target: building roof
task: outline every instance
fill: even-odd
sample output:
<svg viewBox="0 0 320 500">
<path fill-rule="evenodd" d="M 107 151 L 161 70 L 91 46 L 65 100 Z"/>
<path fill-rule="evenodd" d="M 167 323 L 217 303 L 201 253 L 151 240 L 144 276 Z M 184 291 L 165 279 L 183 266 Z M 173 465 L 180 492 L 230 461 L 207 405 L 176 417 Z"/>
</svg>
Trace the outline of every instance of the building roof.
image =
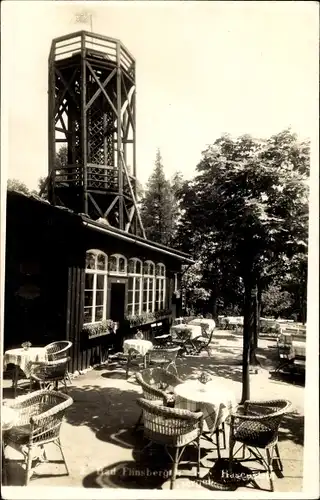
<svg viewBox="0 0 320 500">
<path fill-rule="evenodd" d="M 53 206 L 49 201 L 34 194 L 29 194 L 19 191 L 8 190 L 7 192 L 9 196 L 13 196 L 24 197 L 36 203 L 49 206 L 54 210 L 61 212 L 66 212 L 75 217 L 82 222 L 83 226 L 88 228 L 128 242 L 172 257 L 188 264 L 193 264 L 194 260 L 187 254 L 180 251 L 135 235 L 124 231 L 109 225 L 106 222 L 96 221 L 92 219 L 86 214 L 77 214 L 67 207 L 59 206 Z"/>
<path fill-rule="evenodd" d="M 100 222 L 94 221 L 86 216 L 81 215 L 84 225 L 90 228 L 126 241 L 131 242 L 140 246 L 148 248 L 161 253 L 169 255 L 177 259 L 185 262 L 191 264 L 195 262 L 189 255 L 177 250 L 158 243 L 154 242 L 124 231 L 114 227 Z"/>
</svg>

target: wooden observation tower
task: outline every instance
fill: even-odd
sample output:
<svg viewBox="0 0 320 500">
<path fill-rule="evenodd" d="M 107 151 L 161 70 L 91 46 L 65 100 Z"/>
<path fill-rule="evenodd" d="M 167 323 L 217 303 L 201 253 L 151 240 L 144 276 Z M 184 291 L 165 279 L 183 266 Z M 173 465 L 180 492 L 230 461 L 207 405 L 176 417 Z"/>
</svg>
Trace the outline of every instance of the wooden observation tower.
<svg viewBox="0 0 320 500">
<path fill-rule="evenodd" d="M 78 213 L 84 214 L 95 220 L 104 219 L 109 225 L 133 234 L 146 237 L 136 203 L 136 121 L 135 98 L 135 60 L 119 40 L 83 31 L 53 39 L 49 59 L 49 162 L 48 191 L 49 201 L 55 205 L 63 205 Z M 57 160 L 57 153 L 64 144 L 67 157 Z"/>
</svg>

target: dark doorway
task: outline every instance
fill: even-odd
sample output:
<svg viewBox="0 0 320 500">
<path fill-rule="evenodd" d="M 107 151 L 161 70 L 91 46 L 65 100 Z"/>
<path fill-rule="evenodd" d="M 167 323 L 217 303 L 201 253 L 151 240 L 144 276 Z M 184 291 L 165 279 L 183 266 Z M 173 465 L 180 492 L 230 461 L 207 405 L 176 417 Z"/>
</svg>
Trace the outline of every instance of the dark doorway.
<svg viewBox="0 0 320 500">
<path fill-rule="evenodd" d="M 125 288 L 126 290 L 125 284 L 119 283 L 111 283 L 111 290 L 110 313 L 110 318 L 114 321 L 118 322 L 123 320 L 125 315 Z"/>
</svg>

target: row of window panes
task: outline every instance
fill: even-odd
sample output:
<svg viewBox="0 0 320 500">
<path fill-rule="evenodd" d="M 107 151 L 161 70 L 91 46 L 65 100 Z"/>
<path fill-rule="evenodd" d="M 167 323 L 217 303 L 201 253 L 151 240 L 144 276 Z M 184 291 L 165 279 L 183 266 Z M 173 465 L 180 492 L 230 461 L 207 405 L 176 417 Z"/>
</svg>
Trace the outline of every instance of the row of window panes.
<svg viewBox="0 0 320 500">
<path fill-rule="evenodd" d="M 108 268 L 107 265 L 107 257 L 104 253 L 87 252 L 86 257 L 86 269 L 94 271 L 107 271 L 122 274 L 126 274 L 127 270 L 129 274 L 142 274 L 142 262 L 139 260 L 134 258 L 129 260 L 128 265 L 128 269 L 126 269 L 126 258 L 120 255 L 111 255 L 108 260 Z M 150 261 L 143 262 L 143 274 L 154 276 L 156 268 L 157 271 L 157 276 L 165 276 L 165 265 L 160 263 L 156 265 Z"/>
<path fill-rule="evenodd" d="M 165 304 L 165 266 L 159 262 L 157 265 L 157 275 L 162 277 L 154 279 L 155 264 L 150 261 L 146 261 L 143 265 L 143 273 L 151 277 L 141 277 L 142 262 L 134 258 L 129 260 L 129 274 L 135 274 L 139 276 L 130 276 L 128 282 L 128 315 L 139 314 L 142 312 L 152 312 L 164 308 Z M 85 296 L 84 319 L 84 324 L 97 322 L 105 319 L 106 315 L 107 283 L 107 256 L 100 252 L 92 251 L 87 253 L 87 266 L 85 278 Z M 126 259 L 120 255 L 114 255 L 109 258 L 109 268 L 110 272 L 119 272 L 125 273 L 126 265 Z M 153 302 L 156 297 L 156 303 Z"/>
<path fill-rule="evenodd" d="M 128 290 L 128 315 L 139 314 L 140 310 L 141 296 L 142 294 L 142 312 L 151 312 L 154 310 L 158 311 L 165 307 L 165 279 L 156 279 L 156 288 L 154 291 L 154 280 L 150 278 L 144 279 L 144 289 L 141 295 L 141 279 L 133 277 L 132 288 Z M 97 291 L 86 289 L 85 292 L 85 323 L 99 321 L 103 318 L 103 306 L 107 301 L 103 299 L 106 295 L 104 291 Z M 89 309 L 92 315 L 91 321 L 87 321 L 89 312 Z M 155 301 L 152 299 L 155 291 Z"/>
<path fill-rule="evenodd" d="M 129 283 L 131 279 L 132 281 L 129 286 L 128 301 L 128 315 L 139 314 L 140 312 L 140 302 L 142 297 L 141 312 L 151 312 L 163 309 L 165 306 L 165 278 L 158 278 L 156 281 L 152 278 L 143 278 L 143 286 L 141 290 L 141 279 L 137 278 L 129 278 Z M 155 297 L 156 301 L 153 301 Z"/>
<path fill-rule="evenodd" d="M 136 277 L 132 279 L 132 288 L 128 290 L 128 315 L 139 314 L 142 312 L 151 312 L 160 310 L 165 307 L 165 279 L 157 279 L 156 290 L 154 288 L 154 280 L 151 278 L 144 279 L 144 289 L 142 295 L 141 284 L 141 279 Z M 105 291 L 94 291 L 94 289 L 85 289 L 85 304 L 84 313 L 85 311 L 84 323 L 90 323 L 100 321 L 105 318 L 104 307 L 106 303 L 106 295 Z M 152 297 L 155 290 L 155 303 Z M 143 299 L 142 306 L 141 303 L 141 294 Z"/>
</svg>

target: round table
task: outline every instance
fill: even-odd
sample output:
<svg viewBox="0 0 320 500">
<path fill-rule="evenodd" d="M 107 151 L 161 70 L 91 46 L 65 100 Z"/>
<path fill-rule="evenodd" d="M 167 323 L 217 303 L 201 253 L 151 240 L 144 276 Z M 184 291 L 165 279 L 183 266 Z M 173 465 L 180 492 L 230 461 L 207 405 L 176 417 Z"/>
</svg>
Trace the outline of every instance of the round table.
<svg viewBox="0 0 320 500">
<path fill-rule="evenodd" d="M 211 331 L 215 329 L 216 325 L 215 321 L 213 319 L 207 318 L 195 318 L 188 323 L 188 326 L 192 325 L 197 326 L 197 325 L 201 327 L 202 326 L 207 325 L 208 329 L 208 332 L 211 333 Z"/>
<path fill-rule="evenodd" d="M 123 346 L 124 354 L 128 355 L 126 371 L 126 380 L 129 375 L 129 367 L 132 360 L 135 354 L 140 354 L 143 358 L 143 364 L 144 368 L 147 368 L 147 355 L 149 351 L 153 348 L 152 342 L 146 340 L 140 339 L 128 339 L 124 341 Z"/>
<path fill-rule="evenodd" d="M 5 431 L 11 429 L 15 424 L 18 417 L 18 416 L 15 410 L 11 408 L 4 403 L 2 404 L 1 413 L 1 425 L 2 431 Z"/>
<path fill-rule="evenodd" d="M 149 350 L 151 350 L 153 346 L 152 342 L 150 341 L 145 340 L 141 339 L 128 339 L 124 341 L 123 346 L 124 353 L 127 354 L 129 353 L 129 350 L 133 349 L 139 353 L 140 355 L 145 356 Z"/>
<path fill-rule="evenodd" d="M 210 381 L 203 385 L 199 380 L 189 380 L 176 386 L 174 390 L 176 397 L 175 407 L 185 409 L 192 411 L 202 411 L 204 416 L 204 422 L 209 432 L 213 433 L 226 419 L 229 415 L 237 406 L 235 395 L 230 390 L 218 385 L 216 381 Z"/>
<path fill-rule="evenodd" d="M 171 332 L 177 334 L 180 338 L 183 337 L 193 340 L 201 336 L 202 336 L 202 329 L 200 325 L 180 324 L 182 325 L 175 325 L 171 327 Z"/>
<path fill-rule="evenodd" d="M 45 347 L 31 347 L 28 349 L 20 348 L 7 350 L 4 354 L 3 362 L 5 371 L 7 365 L 11 363 L 15 365 L 15 370 L 13 376 L 13 380 L 14 396 L 16 396 L 17 385 L 18 379 L 19 369 L 21 369 L 25 374 L 27 378 L 29 378 L 33 362 L 45 362 L 48 360 L 47 356 L 47 352 Z"/>
</svg>

